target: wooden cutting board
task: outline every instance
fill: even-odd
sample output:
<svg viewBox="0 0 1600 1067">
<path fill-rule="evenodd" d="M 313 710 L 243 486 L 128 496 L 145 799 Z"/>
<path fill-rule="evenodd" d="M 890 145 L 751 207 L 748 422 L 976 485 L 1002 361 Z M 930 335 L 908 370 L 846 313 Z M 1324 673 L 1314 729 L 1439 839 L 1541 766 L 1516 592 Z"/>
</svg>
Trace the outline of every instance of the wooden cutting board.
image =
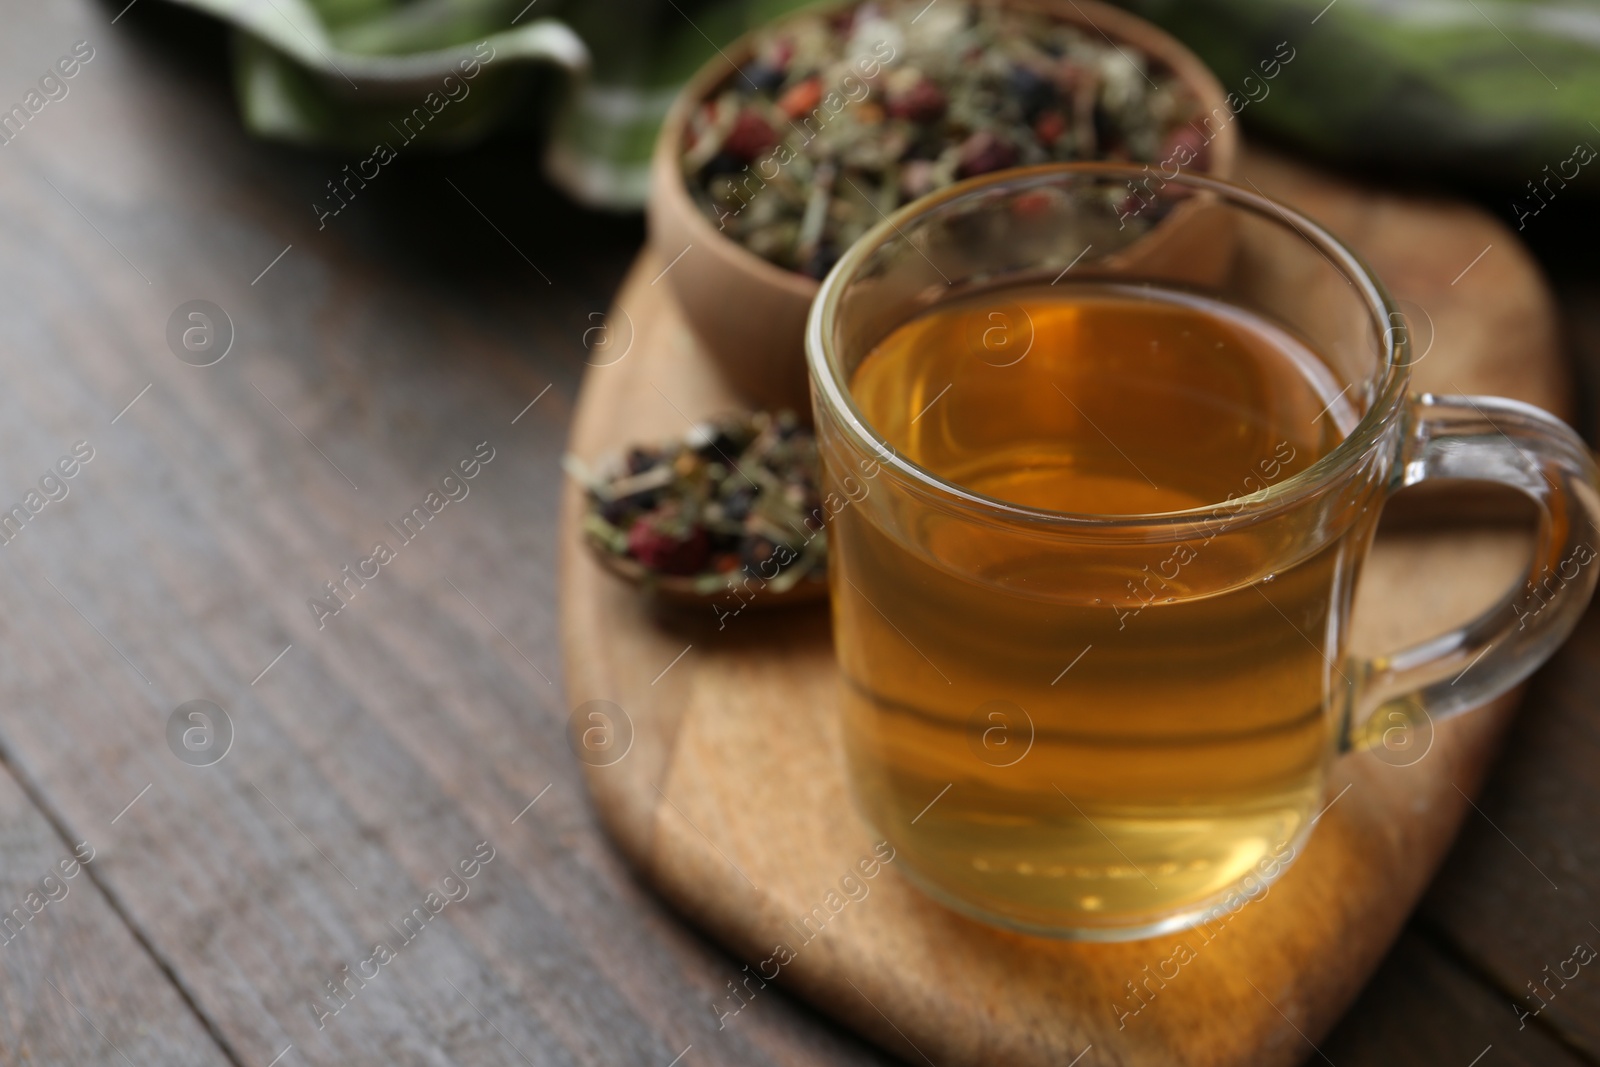
<svg viewBox="0 0 1600 1067">
<path fill-rule="evenodd" d="M 959 1065 L 1281 1065 L 1318 1057 L 1313 1045 L 1343 1013 L 1391 943 L 1446 852 L 1516 704 L 1514 696 L 1440 725 L 1404 759 L 1349 756 L 1336 767 L 1325 812 L 1299 861 L 1264 897 L 1246 906 L 1209 940 L 1198 931 L 1115 945 L 1055 942 L 1002 931 L 953 914 L 922 895 L 888 862 L 850 898 L 839 884 L 876 845 L 852 808 L 842 775 L 834 664 L 825 609 L 746 611 L 719 630 L 711 610 L 657 613 L 591 559 L 580 542 L 581 490 L 570 484 L 564 499 L 562 620 L 569 703 L 579 720 L 602 699 L 620 707 L 609 765 L 586 768 L 593 801 L 618 845 L 653 887 L 750 967 L 729 970 L 726 994 L 705 1008 L 731 1029 L 775 987 L 806 998 L 912 1063 Z M 1255 152 L 1242 164 L 1242 179 L 1320 219 L 1364 256 L 1416 319 L 1418 390 L 1504 394 L 1568 415 L 1552 302 L 1530 258 L 1506 228 L 1472 207 L 1365 190 Z M 737 408 L 655 278 L 663 265 L 646 253 L 625 283 L 610 321 L 609 352 L 586 375 L 570 450 L 592 460 L 633 441 L 680 436 L 691 420 Z M 1494 601 L 1528 558 L 1525 533 L 1495 529 L 1382 533 L 1358 592 L 1354 646 L 1379 652 L 1439 631 Z M 821 933 L 797 924 L 810 913 L 829 918 Z M 1173 963 L 1180 942 L 1193 954 Z"/>
</svg>

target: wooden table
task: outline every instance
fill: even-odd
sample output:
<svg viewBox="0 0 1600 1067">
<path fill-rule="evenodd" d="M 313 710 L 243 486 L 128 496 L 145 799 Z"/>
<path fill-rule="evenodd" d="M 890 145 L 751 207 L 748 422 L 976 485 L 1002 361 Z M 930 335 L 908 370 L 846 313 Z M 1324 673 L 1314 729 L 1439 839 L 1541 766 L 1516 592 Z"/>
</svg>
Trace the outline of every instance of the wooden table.
<svg viewBox="0 0 1600 1067">
<path fill-rule="evenodd" d="M 222 36 L 149 0 L 110 25 L 123 3 L 12 4 L 0 40 L 0 102 L 9 108 L 74 41 L 89 40 L 95 56 L 0 154 L 0 508 L 25 508 L 0 558 L 0 918 L 0 1046 L 0 1064 L 463 1064 L 818 1064 L 886 1062 L 882 1054 L 781 995 L 769 995 L 724 1032 L 710 1007 L 741 967 L 682 925 L 633 880 L 599 831 L 566 742 L 555 623 L 555 513 L 569 410 L 598 319 L 641 238 L 638 223 L 579 213 L 537 183 L 532 153 L 509 146 L 445 160 L 402 159 L 320 230 L 312 207 L 340 162 L 248 141 L 232 113 Z M 1431 895 L 1361 1001 L 1320 1051 L 1335 1064 L 1600 1063 L 1600 973 L 1586 967 L 1519 1033 L 1512 1000 L 1585 940 L 1600 944 L 1600 841 L 1589 829 L 1600 792 L 1594 694 L 1600 681 L 1600 610 L 1535 682 L 1507 753 Z M 173 354 L 168 319 L 193 299 L 220 306 L 235 336 L 221 362 Z M 1575 340 L 1600 353 L 1594 286 L 1562 280 Z M 220 760 L 221 720 L 171 719 L 194 699 L 223 708 L 233 737 Z M 429 520 L 405 541 L 392 528 L 417 509 Z M 72 477 L 46 476 L 82 441 Z M 382 540 L 393 558 L 366 563 Z"/>
</svg>

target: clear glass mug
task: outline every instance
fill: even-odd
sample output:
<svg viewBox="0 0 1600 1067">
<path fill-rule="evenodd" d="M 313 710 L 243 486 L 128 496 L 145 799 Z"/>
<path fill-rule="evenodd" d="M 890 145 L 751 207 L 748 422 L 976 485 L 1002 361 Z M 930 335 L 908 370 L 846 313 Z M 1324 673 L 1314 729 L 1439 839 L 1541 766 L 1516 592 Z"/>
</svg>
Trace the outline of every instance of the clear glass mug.
<svg viewBox="0 0 1600 1067">
<path fill-rule="evenodd" d="M 1035 167 L 966 181 L 898 211 L 851 248 L 823 283 L 808 320 L 807 347 L 825 490 L 841 503 L 829 527 L 834 624 L 849 779 L 864 818 L 896 848 L 900 867 L 940 901 L 984 920 L 1044 935 L 1094 940 L 1132 939 L 1196 924 L 1241 886 L 1268 883 L 1290 865 L 1310 831 L 1335 756 L 1490 700 L 1530 674 L 1571 631 L 1594 590 L 1590 525 L 1600 518 L 1595 467 L 1585 445 L 1559 420 L 1515 400 L 1410 394 L 1412 350 L 1402 314 L 1361 260 L 1310 219 L 1241 187 L 1193 175 L 1169 179 L 1113 163 Z M 1126 294 L 1184 293 L 1240 310 L 1302 342 L 1337 391 L 1320 417 L 1333 435 L 1320 458 L 1294 472 L 1271 457 L 1230 475 L 1238 489 L 1207 505 L 1151 514 L 1072 514 L 987 497 L 908 458 L 945 431 L 960 390 L 934 396 L 934 382 L 908 387 L 892 435 L 869 423 L 851 390 L 857 366 L 897 326 L 956 300 L 976 306 L 972 363 L 954 374 L 969 391 L 1031 357 L 1035 325 L 1012 294 L 1055 284 L 1114 286 Z M 1346 650 L 1352 593 L 1385 499 L 1400 488 L 1436 479 L 1503 483 L 1531 499 L 1540 522 L 1527 590 L 1516 587 L 1479 617 L 1410 648 L 1369 660 Z M 1012 398 L 1020 434 L 1053 398 L 1041 387 Z M 1138 420 L 1112 409 L 1093 425 L 1112 444 Z"/>
</svg>

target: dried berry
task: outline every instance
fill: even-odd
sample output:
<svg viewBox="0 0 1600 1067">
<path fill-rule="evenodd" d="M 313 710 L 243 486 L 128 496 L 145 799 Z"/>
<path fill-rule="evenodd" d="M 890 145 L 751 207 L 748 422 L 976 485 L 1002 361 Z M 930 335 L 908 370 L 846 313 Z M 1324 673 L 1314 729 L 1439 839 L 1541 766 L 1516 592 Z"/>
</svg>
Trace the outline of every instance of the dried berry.
<svg viewBox="0 0 1600 1067">
<path fill-rule="evenodd" d="M 1162 161 L 1171 160 L 1173 164 L 1202 171 L 1209 167 L 1209 145 L 1198 130 L 1190 126 L 1181 126 L 1169 132 L 1163 142 L 1162 153 Z"/>
<path fill-rule="evenodd" d="M 1010 167 L 1016 163 L 1018 156 L 1017 148 L 989 130 L 978 130 L 960 145 L 957 173 L 962 179 Z"/>
<path fill-rule="evenodd" d="M 628 533 L 628 554 L 652 570 L 669 575 L 690 575 L 698 572 L 707 560 L 710 546 L 706 529 L 697 525 L 680 534 L 662 528 L 647 515 L 637 519 Z"/>
<path fill-rule="evenodd" d="M 757 59 L 745 65 L 740 71 L 740 79 L 746 84 L 762 92 L 774 92 L 783 84 L 785 73 L 782 67 L 764 59 Z"/>
<path fill-rule="evenodd" d="M 774 541 L 762 536 L 753 536 L 746 539 L 741 556 L 741 566 L 750 574 L 767 579 L 773 578 L 799 558 L 798 554 L 786 543 Z"/>
<path fill-rule="evenodd" d="M 1023 116 L 1030 121 L 1055 102 L 1057 91 L 1054 83 L 1026 65 L 1012 66 L 1009 77 L 1009 87 L 1021 108 Z"/>
<path fill-rule="evenodd" d="M 723 513 L 728 519 L 741 522 L 748 516 L 757 494 L 757 490 L 753 487 L 740 487 L 726 494 L 721 501 Z"/>
<path fill-rule="evenodd" d="M 948 108 L 948 98 L 931 79 L 924 77 L 917 81 L 904 93 L 889 96 L 887 111 L 891 116 L 917 123 L 931 123 L 942 117 Z"/>
<path fill-rule="evenodd" d="M 1041 144 L 1051 148 L 1057 143 L 1069 127 L 1066 118 L 1059 110 L 1047 110 L 1038 115 L 1033 124 L 1034 131 Z"/>
<path fill-rule="evenodd" d="M 767 121 L 753 109 L 747 108 L 740 111 L 729 133 L 722 146 L 722 150 L 734 158 L 746 163 L 750 162 L 763 152 L 778 144 L 778 135 Z"/>
<path fill-rule="evenodd" d="M 626 465 L 629 474 L 640 474 L 653 466 L 659 461 L 659 451 L 652 449 L 634 447 L 628 451 Z"/>
</svg>

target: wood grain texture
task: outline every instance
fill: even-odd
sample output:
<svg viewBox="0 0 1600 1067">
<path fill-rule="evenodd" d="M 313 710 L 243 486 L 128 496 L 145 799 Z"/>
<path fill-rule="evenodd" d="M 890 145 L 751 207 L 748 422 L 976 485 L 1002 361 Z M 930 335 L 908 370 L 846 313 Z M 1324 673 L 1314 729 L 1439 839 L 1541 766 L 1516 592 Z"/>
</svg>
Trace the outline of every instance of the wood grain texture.
<svg viewBox="0 0 1600 1067">
<path fill-rule="evenodd" d="M 1517 724 L 1512 743 L 1470 821 L 1476 833 L 1464 834 L 1420 912 L 1424 922 L 1447 938 L 1480 970 L 1497 978 L 1498 1012 L 1509 1018 L 1527 1011 L 1529 1026 L 1552 1031 L 1589 1057 L 1600 1059 L 1600 976 L 1593 964 L 1579 967 L 1570 962 L 1578 944 L 1600 948 L 1600 843 L 1593 832 L 1595 812 L 1600 805 L 1600 732 L 1597 728 L 1594 666 L 1600 659 L 1600 612 L 1591 609 L 1561 655 L 1529 685 L 1526 711 Z"/>
<path fill-rule="evenodd" d="M 95 864 L 123 830 L 113 809 L 83 828 L 84 837 L 64 839 L 27 797 L 9 772 L 0 771 L 0 978 L 0 1063 L 121 1065 L 126 1062 L 171 1064 L 175 1067 L 222 1067 L 229 1062 L 198 1018 L 131 933 L 100 887 Z"/>
<path fill-rule="evenodd" d="M 225 38 L 157 3 L 115 0 L 0 7 L 0 102 L 13 103 L 74 40 L 90 40 L 97 57 L 0 155 L 0 498 L 14 504 L 75 439 L 91 440 L 97 456 L 18 541 L 0 549 L 0 891 L 25 891 L 80 838 L 100 848 L 91 868 L 0 952 L 0 1064 L 267 1067 L 306 1064 L 666 1064 L 692 1043 L 678 1066 L 866 1064 L 890 1059 L 794 1001 L 787 976 L 719 1030 L 709 1006 L 743 973 L 635 881 L 601 831 L 563 737 L 568 706 L 537 672 L 562 685 L 556 603 L 559 470 L 592 327 L 639 243 L 639 226 L 580 213 L 532 180 L 536 155 L 510 145 L 447 160 L 401 158 L 322 231 L 310 207 L 343 161 L 250 142 L 232 113 Z M 1579 861 L 1552 894 L 1488 823 L 1474 816 L 1460 842 L 1478 858 L 1446 870 L 1434 888 L 1466 902 L 1427 930 L 1454 950 L 1421 968 L 1399 948 L 1324 1048 L 1340 1066 L 1449 1062 L 1481 1025 L 1497 1056 L 1545 1064 L 1549 1029 L 1496 1037 L 1514 992 L 1600 891 L 1586 857 L 1593 835 L 1585 783 L 1599 655 L 1592 621 L 1533 687 L 1501 773 L 1481 804 L 1538 862 L 1564 851 Z M 303 603 L 412 505 L 463 451 L 486 437 L 500 450 L 472 490 L 321 632 Z M 471 889 L 319 1032 L 306 1001 L 404 914 L 480 838 L 499 850 Z M 220 302 L 238 326 L 237 348 L 216 368 L 187 368 L 167 352 L 164 330 L 174 306 L 193 297 Z M 218 700 L 234 718 L 235 748 L 211 769 L 179 765 L 163 737 L 174 704 L 196 696 Z M 1574 984 L 1557 1003 L 1580 1022 L 1600 1009 L 1600 984 Z M 684 645 L 664 641 L 661 658 L 637 667 L 647 684 Z M 1470 231 L 1435 238 L 1466 265 Z M 1536 308 L 1543 295 L 1530 283 L 1505 296 Z M 674 433 L 683 423 L 666 410 L 656 429 Z M 315 448 L 361 485 L 352 491 Z M 703 652 L 698 644 L 657 688 Z M 813 804 L 814 783 L 791 798 Z"/>
<path fill-rule="evenodd" d="M 83 882 L 36 922 L 84 925 L 31 931 L 0 959 L 0 1063 L 120 1063 L 39 979 L 49 975 L 139 1066 L 223 1062 L 251 1066 L 317 1064 L 667 1064 L 693 1044 L 691 1064 L 876 1063 L 882 1056 L 777 994 L 736 1033 L 719 1033 L 703 1008 L 738 968 L 675 921 L 631 876 L 599 832 L 565 741 L 553 596 L 559 463 L 590 311 L 600 313 L 640 229 L 573 211 L 527 185 L 537 163 L 529 151 L 453 161 L 402 160 L 320 231 L 312 207 L 340 163 L 249 142 L 211 73 L 223 38 L 167 39 L 170 12 L 142 3 L 112 28 L 117 9 L 78 0 L 10 13 L 0 49 L 0 93 L 27 86 L 76 40 L 91 40 L 96 56 L 0 157 L 0 501 L 17 502 L 76 440 L 89 441 L 95 456 L 0 554 L 0 740 L 10 769 L 69 835 L 95 842 L 94 875 L 122 917 L 112 921 Z M 200 697 L 222 705 L 236 730 L 231 751 L 213 767 L 186 766 L 169 750 L 165 726 L 176 705 Z M 165 340 L 169 315 L 196 297 L 222 305 L 238 332 L 232 351 L 211 368 L 180 363 Z M 408 513 L 483 441 L 495 456 L 410 545 L 384 525 Z M 321 628 L 306 604 L 381 539 L 398 554 Z M 13 789 L 0 798 L 21 838 L 0 860 L 5 890 L 42 875 L 37 812 L 9 812 Z M 428 897 L 484 841 L 496 851 L 459 900 L 435 909 Z M 349 978 L 382 940 L 396 955 L 366 981 Z M 420 936 L 395 930 L 421 906 Z"/>
<path fill-rule="evenodd" d="M 1496 991 L 1477 982 L 1429 940 L 1408 929 L 1396 943 L 1384 965 L 1351 1008 L 1351 1020 L 1366 1020 L 1370 1025 L 1341 1026 L 1321 1047 L 1334 1064 L 1380 1067 L 1420 1064 L 1488 1067 L 1571 1067 L 1588 1062 L 1539 1027 L 1521 1028 Z M 1455 1019 L 1454 1027 L 1431 1025 L 1433 1019 Z M 1323 1062 L 1313 1054 L 1310 1063 Z"/>
<path fill-rule="evenodd" d="M 1442 858 L 1513 709 L 1510 699 L 1441 725 L 1427 759 L 1403 769 L 1361 755 L 1341 763 L 1329 798 L 1337 797 L 1304 855 L 1266 900 L 1249 907 L 1134 1019 L 1120 1027 L 1112 1003 L 1180 938 L 1108 946 L 1059 944 L 1005 933 L 962 919 L 929 902 L 891 870 L 813 940 L 802 940 L 795 925 L 874 844 L 849 805 L 840 773 L 832 656 L 824 614 L 740 618 L 718 633 L 710 615 L 655 617 L 583 553 L 576 539 L 577 490 L 568 488 L 563 605 L 570 701 L 612 699 L 632 719 L 633 749 L 616 764 L 588 769 L 596 804 L 626 854 L 667 897 L 753 965 L 783 942 L 797 951 L 780 980 L 896 1053 L 941 1064 L 1062 1063 L 1093 1045 L 1097 1063 L 1288 1064 L 1310 1055 L 1388 948 Z M 1416 375 L 1420 389 L 1502 393 L 1564 412 L 1567 389 L 1557 357 L 1552 304 L 1531 262 L 1497 224 L 1472 208 L 1358 191 L 1274 159 L 1255 155 L 1243 172 L 1262 189 L 1304 209 L 1353 243 L 1399 296 L 1425 309 L 1438 336 Z M 631 362 L 590 371 L 576 416 L 571 448 L 593 459 L 630 440 L 681 433 L 687 421 L 734 405 L 663 294 L 648 283 L 660 266 L 641 261 L 617 302 L 638 330 Z M 1363 579 L 1356 618 L 1357 646 L 1380 650 L 1443 629 L 1501 594 L 1526 556 L 1526 541 L 1516 532 L 1480 532 L 1441 539 L 1411 535 L 1384 539 Z M 1503 368 L 1508 344 L 1524 355 L 1513 374 Z M 1497 252 L 1460 274 L 1488 244 Z M 737 1028 L 743 1009 L 723 1021 Z"/>
</svg>

